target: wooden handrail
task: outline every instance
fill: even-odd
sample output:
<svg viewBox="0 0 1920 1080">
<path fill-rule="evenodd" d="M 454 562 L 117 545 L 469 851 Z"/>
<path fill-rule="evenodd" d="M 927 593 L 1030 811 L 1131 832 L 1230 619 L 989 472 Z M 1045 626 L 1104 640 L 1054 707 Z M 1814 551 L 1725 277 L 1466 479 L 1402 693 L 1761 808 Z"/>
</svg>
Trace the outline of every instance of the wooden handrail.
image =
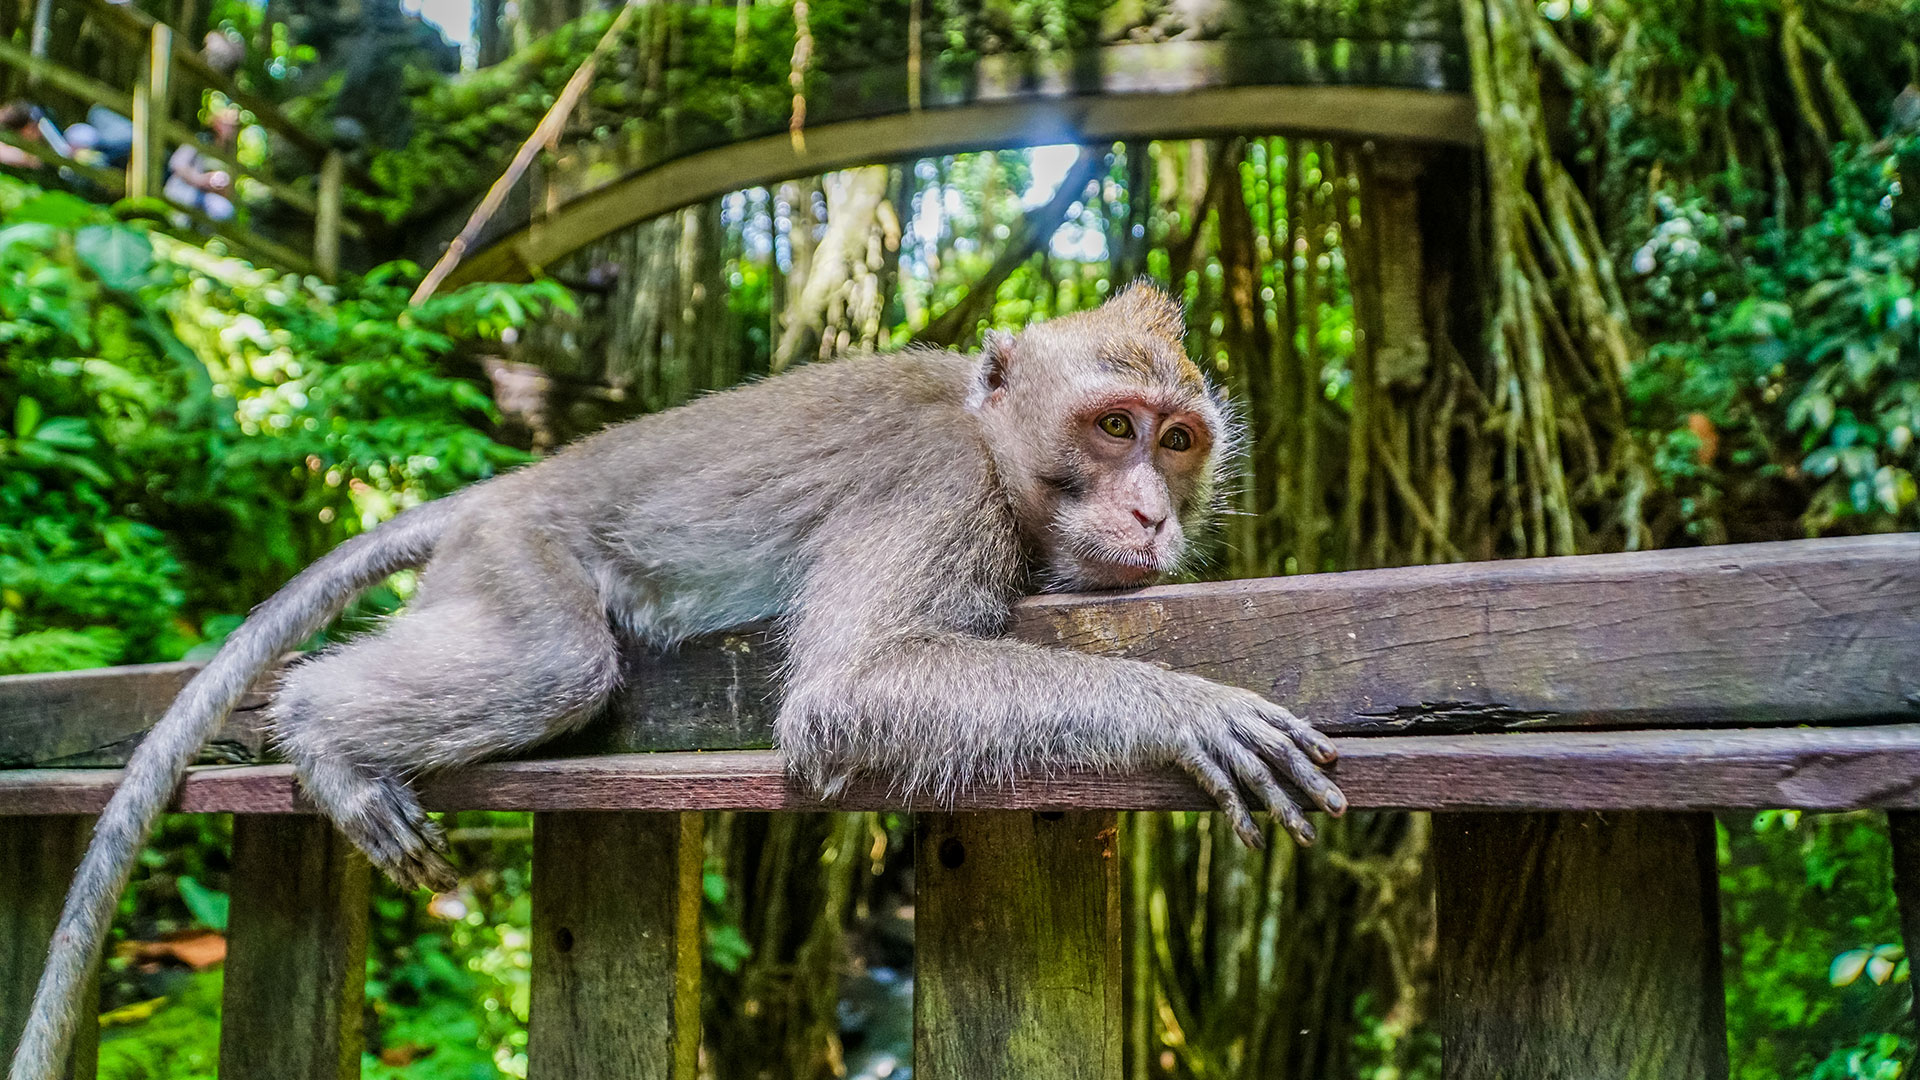
<svg viewBox="0 0 1920 1080">
<path fill-rule="evenodd" d="M 1920 809 L 1920 723 L 1886 726 L 1349 737 L 1334 740 L 1342 755 L 1331 771 L 1356 809 L 1580 811 L 1786 809 L 1829 811 L 1875 808 Z M 425 780 L 422 799 L 431 810 L 640 811 L 738 811 L 909 810 L 949 811 L 1208 810 L 1214 804 L 1179 772 L 1034 774 L 1003 785 L 972 786 L 944 798 L 906 795 L 882 779 L 857 782 L 834 800 L 821 800 L 785 771 L 776 751 L 637 753 L 482 764 Z M 192 768 L 172 807 L 183 812 L 312 813 L 288 765 L 211 765 Z M 0 816 L 97 813 L 122 775 L 116 769 L 0 769 Z"/>
<path fill-rule="evenodd" d="M 44 59 L 35 56 L 0 37 L 0 62 L 17 68 L 61 91 L 90 102 L 96 102 L 125 116 L 131 116 L 132 107 L 130 94 Z"/>
<path fill-rule="evenodd" d="M 1008 630 L 1022 640 L 1163 664 L 1265 693 L 1333 733 L 1357 735 L 1920 722 L 1920 534 L 1888 535 L 1563 558 L 1512 560 L 1167 586 L 1126 593 L 1037 597 L 1017 604 Z M 600 722 L 541 751 L 548 757 L 637 751 L 752 748 L 770 746 L 781 649 L 762 627 L 690 641 L 670 654 L 635 648 L 625 656 L 624 688 Z M 0 678 L 0 762 L 14 764 L 118 765 L 195 667 L 175 664 Z M 224 760 L 258 760 L 266 741 L 257 712 L 242 709 L 221 736 Z"/>
<path fill-rule="evenodd" d="M 252 233 L 226 227 L 189 208 L 186 216 L 245 251 L 297 272 L 333 277 L 339 270 L 341 233 L 358 240 L 366 238 L 367 228 L 347 216 L 365 214 L 346 205 L 344 188 L 348 178 L 369 188 L 376 186 L 365 172 L 350 166 L 339 152 L 289 120 L 270 103 L 246 91 L 206 63 L 200 55 L 177 39 L 172 27 L 135 10 L 101 0 L 74 0 L 107 31 L 144 51 L 139 85 L 129 94 L 0 40 L 0 64 L 16 67 L 63 92 L 130 117 L 136 129 L 133 150 L 125 178 L 110 184 L 101 179 L 101 170 L 61 160 L 116 195 L 159 199 L 166 177 L 168 147 L 188 144 L 235 175 L 266 188 L 277 202 L 313 220 L 313 257 Z M 312 194 L 265 171 L 245 166 L 234 151 L 210 144 L 171 114 L 178 74 L 183 71 L 252 112 L 259 123 L 286 138 L 317 160 Z M 23 147 L 28 153 L 54 163 L 33 147 Z"/>
<path fill-rule="evenodd" d="M 103 83 L 36 57 L 4 40 L 0 40 L 0 63 L 15 67 L 37 77 L 63 91 L 86 100 L 97 102 L 124 115 L 130 115 L 133 110 L 133 95 L 118 92 Z M 281 202 L 309 216 L 318 216 L 318 200 L 285 182 L 241 164 L 236 153 L 205 142 L 199 134 L 178 121 L 168 118 L 164 122 L 164 143 L 193 143 L 202 154 L 219 162 L 235 174 L 266 186 Z M 342 232 L 357 239 L 364 238 L 365 230 L 357 223 L 343 219 L 338 223 Z M 76 163 L 60 159 L 70 166 Z M 91 167 L 78 166 L 82 171 Z"/>
<path fill-rule="evenodd" d="M 259 122 L 319 159 L 331 149 L 325 142 L 287 118 L 274 104 L 240 87 L 228 76 L 211 67 L 200 54 L 186 43 L 176 40 L 173 44 L 173 61 L 206 86 L 219 91 L 237 104 L 253 113 Z M 131 6 L 115 4 L 105 0 L 69 0 L 94 15 L 99 15 L 110 28 L 131 42 L 145 42 L 158 21 Z M 353 180 L 365 186 L 375 186 L 372 177 L 353 169 Z"/>
<path fill-rule="evenodd" d="M 124 174 L 117 171 L 88 165 L 63 157 L 46 144 L 21 140 L 10 132 L 0 131 L 0 142 L 34 157 L 43 163 L 56 169 L 70 169 L 109 192 L 117 195 L 124 191 Z"/>
</svg>

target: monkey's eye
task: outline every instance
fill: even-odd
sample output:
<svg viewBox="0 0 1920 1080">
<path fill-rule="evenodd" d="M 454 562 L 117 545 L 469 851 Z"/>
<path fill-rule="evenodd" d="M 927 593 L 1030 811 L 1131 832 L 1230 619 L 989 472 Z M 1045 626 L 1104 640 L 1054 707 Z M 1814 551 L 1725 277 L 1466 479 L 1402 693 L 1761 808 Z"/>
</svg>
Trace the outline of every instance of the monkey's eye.
<svg viewBox="0 0 1920 1080">
<path fill-rule="evenodd" d="M 1179 426 L 1174 426 L 1167 429 L 1160 441 L 1161 446 L 1174 452 L 1184 452 L 1192 447 L 1192 435 L 1186 428 Z"/>
<path fill-rule="evenodd" d="M 1104 415 L 1097 422 L 1099 427 L 1106 433 L 1116 438 L 1125 439 L 1131 439 L 1135 431 L 1131 419 L 1126 414 L 1117 412 Z"/>
</svg>

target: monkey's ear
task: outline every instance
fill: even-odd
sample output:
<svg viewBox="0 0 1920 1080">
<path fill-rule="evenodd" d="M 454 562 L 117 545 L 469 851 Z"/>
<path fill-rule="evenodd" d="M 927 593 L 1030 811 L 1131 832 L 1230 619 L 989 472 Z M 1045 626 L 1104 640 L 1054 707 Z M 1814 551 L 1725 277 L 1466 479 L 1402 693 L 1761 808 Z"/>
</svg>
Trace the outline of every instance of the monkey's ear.
<svg viewBox="0 0 1920 1080">
<path fill-rule="evenodd" d="M 1013 335 L 1004 331 L 988 331 L 983 339 L 979 362 L 969 403 L 976 407 L 998 401 L 1004 397 L 1013 355 L 1015 340 Z"/>
</svg>

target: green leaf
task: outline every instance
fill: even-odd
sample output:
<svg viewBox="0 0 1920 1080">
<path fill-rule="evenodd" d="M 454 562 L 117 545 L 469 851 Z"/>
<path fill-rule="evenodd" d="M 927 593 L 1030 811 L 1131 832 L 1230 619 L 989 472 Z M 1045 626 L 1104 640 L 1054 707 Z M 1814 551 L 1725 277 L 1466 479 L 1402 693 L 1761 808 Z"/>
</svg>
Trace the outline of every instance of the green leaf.
<svg viewBox="0 0 1920 1080">
<path fill-rule="evenodd" d="M 40 194 L 24 202 L 7 217 L 12 221 L 41 223 L 61 228 L 68 228 L 80 222 L 97 218 L 101 212 L 96 205 L 67 192 L 49 191 Z"/>
<path fill-rule="evenodd" d="M 181 899 L 197 922 L 213 930 L 223 932 L 227 929 L 230 904 L 229 894 L 209 889 L 191 876 L 183 875 L 176 880 Z"/>
<path fill-rule="evenodd" d="M 107 287 L 120 291 L 131 291 L 143 283 L 154 262 L 151 240 L 139 231 L 121 226 L 89 226 L 79 230 L 75 243 L 76 253 Z"/>
<path fill-rule="evenodd" d="M 24 439 L 32 437 L 39 424 L 42 414 L 41 406 L 35 398 L 22 396 L 16 404 L 14 423 L 14 433 L 17 438 Z"/>
<path fill-rule="evenodd" d="M 17 245 L 24 245 L 43 250 L 53 245 L 60 235 L 59 230 L 45 223 L 28 222 L 9 225 L 0 229 L 0 255 L 4 255 L 8 250 Z"/>
<path fill-rule="evenodd" d="M 32 437 L 41 442 L 66 450 L 83 450 L 92 448 L 97 445 L 97 441 L 85 420 L 77 417 L 58 417 L 41 423 L 32 433 Z"/>
<path fill-rule="evenodd" d="M 706 928 L 706 942 L 708 955 L 717 968 L 730 973 L 737 972 L 743 963 L 753 955 L 753 948 L 737 926 L 729 924 L 709 924 Z"/>
</svg>

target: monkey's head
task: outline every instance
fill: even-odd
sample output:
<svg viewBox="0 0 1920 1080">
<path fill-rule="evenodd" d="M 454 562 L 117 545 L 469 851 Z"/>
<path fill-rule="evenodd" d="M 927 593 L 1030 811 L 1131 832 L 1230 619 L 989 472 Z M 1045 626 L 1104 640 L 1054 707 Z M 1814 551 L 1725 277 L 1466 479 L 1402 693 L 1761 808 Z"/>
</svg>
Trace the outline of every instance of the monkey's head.
<svg viewBox="0 0 1920 1080">
<path fill-rule="evenodd" d="M 1137 587 L 1177 571 L 1193 549 L 1193 536 L 1211 516 L 1219 476 L 1236 436 L 1226 402 L 1185 353 L 1183 312 L 1178 304 L 1152 285 L 1136 282 L 1097 309 L 1032 326 L 1017 335 L 992 334 L 985 343 L 969 405 L 980 418 L 999 475 L 1009 492 L 1025 544 L 1039 567 L 1042 586 L 1052 591 Z"/>
</svg>

